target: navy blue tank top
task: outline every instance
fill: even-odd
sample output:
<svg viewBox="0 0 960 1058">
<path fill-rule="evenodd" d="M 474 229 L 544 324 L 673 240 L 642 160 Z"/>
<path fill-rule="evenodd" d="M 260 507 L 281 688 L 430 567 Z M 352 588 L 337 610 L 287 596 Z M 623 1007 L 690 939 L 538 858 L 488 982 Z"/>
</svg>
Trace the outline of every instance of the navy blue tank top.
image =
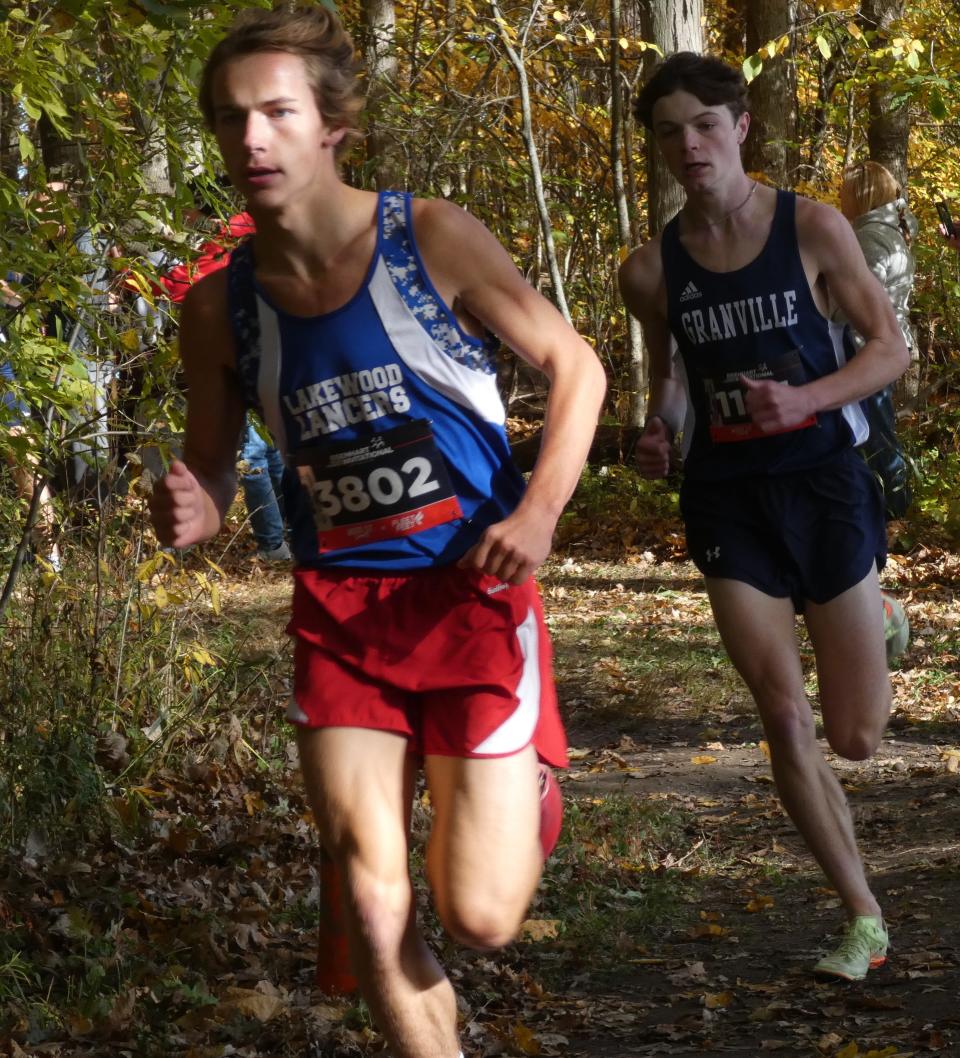
<svg viewBox="0 0 960 1058">
<path fill-rule="evenodd" d="M 522 495 L 525 483 L 512 461 L 495 371 L 496 339 L 468 335 L 434 287 L 420 257 L 414 237 L 411 196 L 396 192 L 380 193 L 376 247 L 367 273 L 356 294 L 338 310 L 311 317 L 291 315 L 275 304 L 256 281 L 252 241 L 243 242 L 232 254 L 228 268 L 228 297 L 237 353 L 237 371 L 246 404 L 261 415 L 287 463 L 284 485 L 294 556 L 301 566 L 402 571 L 453 563 L 476 541 L 487 526 L 511 514 Z"/>
<path fill-rule="evenodd" d="M 710 271 L 696 262 L 679 241 L 679 214 L 664 228 L 660 243 L 667 299 L 668 322 L 682 358 L 688 397 L 688 418 L 684 426 L 685 474 L 691 480 L 773 475 L 819 466 L 866 439 L 868 428 L 859 403 L 820 413 L 796 428 L 776 435 L 761 435 L 745 412 L 741 376 L 799 385 L 824 376 L 840 368 L 854 351 L 846 328 L 823 317 L 813 298 L 798 249 L 795 218 L 796 197 L 792 192 L 779 191 L 769 236 L 759 255 L 742 269 L 721 273 Z"/>
</svg>

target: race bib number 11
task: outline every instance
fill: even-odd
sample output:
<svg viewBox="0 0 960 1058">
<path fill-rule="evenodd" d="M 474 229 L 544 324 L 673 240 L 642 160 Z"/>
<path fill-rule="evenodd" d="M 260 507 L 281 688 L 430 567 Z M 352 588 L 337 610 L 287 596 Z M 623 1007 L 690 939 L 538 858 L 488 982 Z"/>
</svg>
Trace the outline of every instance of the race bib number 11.
<svg viewBox="0 0 960 1058">
<path fill-rule="evenodd" d="M 753 422 L 745 406 L 745 389 L 741 381 L 741 375 L 759 381 L 774 381 L 789 385 L 802 385 L 807 380 L 798 349 L 794 349 L 781 357 L 745 367 L 727 369 L 716 375 L 704 374 L 702 379 L 710 413 L 710 436 L 715 443 L 728 443 L 772 436 L 771 432 L 762 431 Z M 803 421 L 779 432 L 790 432 L 816 425 L 816 416 L 812 415 Z"/>
<path fill-rule="evenodd" d="M 366 543 L 398 538 L 463 517 L 461 507 L 451 484 L 445 461 L 435 442 L 429 421 L 419 420 L 362 439 L 324 444 L 293 453 L 292 460 L 312 505 L 319 551 L 328 552 Z"/>
</svg>

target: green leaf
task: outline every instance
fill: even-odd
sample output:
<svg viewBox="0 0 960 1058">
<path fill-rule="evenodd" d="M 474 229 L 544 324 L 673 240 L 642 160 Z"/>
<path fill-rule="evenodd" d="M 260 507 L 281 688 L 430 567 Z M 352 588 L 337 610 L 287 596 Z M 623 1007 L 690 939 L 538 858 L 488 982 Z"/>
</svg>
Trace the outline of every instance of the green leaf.
<svg viewBox="0 0 960 1058">
<path fill-rule="evenodd" d="M 947 107 L 941 94 L 938 89 L 934 87 L 930 90 L 928 98 L 928 108 L 931 115 L 936 121 L 943 121 L 947 120 L 949 113 Z"/>
<path fill-rule="evenodd" d="M 816 38 L 816 43 L 819 50 L 824 59 L 830 59 L 832 52 L 829 44 L 822 34 L 818 34 Z"/>
<path fill-rule="evenodd" d="M 29 137 L 22 133 L 19 133 L 19 151 L 21 159 L 25 163 L 36 158 L 36 153 L 35 148 Z"/>
<path fill-rule="evenodd" d="M 753 79 L 759 75 L 763 68 L 763 62 L 759 55 L 756 54 L 749 57 L 743 62 L 742 67 L 743 73 L 747 83 L 750 83 Z"/>
</svg>

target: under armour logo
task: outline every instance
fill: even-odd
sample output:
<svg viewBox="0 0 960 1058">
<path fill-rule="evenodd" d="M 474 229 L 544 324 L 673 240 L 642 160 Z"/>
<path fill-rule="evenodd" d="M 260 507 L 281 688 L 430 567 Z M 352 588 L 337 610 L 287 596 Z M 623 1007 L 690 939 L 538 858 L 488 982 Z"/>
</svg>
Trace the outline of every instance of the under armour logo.
<svg viewBox="0 0 960 1058">
<path fill-rule="evenodd" d="M 714 548 L 706 550 L 706 560 L 709 562 L 715 559 L 719 558 L 720 553 L 720 549 L 719 545 Z"/>
</svg>

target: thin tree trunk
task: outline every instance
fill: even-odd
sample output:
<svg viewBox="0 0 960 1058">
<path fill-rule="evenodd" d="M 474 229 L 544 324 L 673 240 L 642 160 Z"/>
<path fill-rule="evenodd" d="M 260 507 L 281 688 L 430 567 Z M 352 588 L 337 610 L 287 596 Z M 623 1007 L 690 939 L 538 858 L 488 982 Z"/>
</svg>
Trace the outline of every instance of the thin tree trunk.
<svg viewBox="0 0 960 1058">
<path fill-rule="evenodd" d="M 646 0 L 642 9 L 642 22 L 645 40 L 656 44 L 666 56 L 678 51 L 703 52 L 702 19 L 702 0 Z M 685 197 L 680 186 L 669 172 L 648 130 L 647 137 L 648 193 L 648 228 L 651 236 L 658 234 L 663 227 L 682 207 Z M 651 49 L 644 54 L 647 72 L 655 63 L 658 57 Z"/>
<path fill-rule="evenodd" d="M 619 246 L 624 250 L 630 247 L 632 240 L 629 201 L 625 184 L 623 131 L 625 105 L 623 80 L 620 62 L 621 9 L 619 0 L 610 0 L 610 26 L 611 48 L 610 70 L 611 82 L 611 164 L 616 208 Z M 636 397 L 647 392 L 648 382 L 648 368 L 639 321 L 627 311 L 627 347 L 630 369 L 630 388 L 634 397 L 631 401 L 630 417 L 632 425 L 639 425 L 643 416 L 642 401 Z"/>
<path fill-rule="evenodd" d="M 744 151 L 745 168 L 752 172 L 763 172 L 776 186 L 789 186 L 798 164 L 796 148 L 797 126 L 796 69 L 793 53 L 796 17 L 796 0 L 788 0 L 775 4 L 765 0 L 750 0 L 747 6 L 746 51 L 750 56 L 765 44 L 787 34 L 791 39 L 789 53 L 782 53 L 772 58 L 764 56 L 762 71 L 751 85 L 750 101 L 751 127 Z"/>
<path fill-rule="evenodd" d="M 549 211 L 547 206 L 539 157 L 533 131 L 532 108 L 528 78 L 522 54 L 514 48 L 505 29 L 498 3 L 492 0 L 491 8 L 497 21 L 499 37 L 510 62 L 517 75 L 520 93 L 522 124 L 522 133 L 529 161 L 536 205 L 540 222 L 543 244 L 554 293 L 554 298 L 558 308 L 568 323 L 571 319 L 565 296 L 564 286 L 557 257 Z M 535 0 L 530 13 L 530 23 L 535 19 L 539 6 L 539 0 Z"/>
<path fill-rule="evenodd" d="M 869 90 L 869 107 L 868 142 L 870 159 L 883 165 L 894 175 L 902 187 L 907 187 L 907 155 L 910 121 L 909 105 L 905 102 L 893 108 L 893 92 L 887 87 L 882 79 L 877 79 Z M 878 31 L 882 36 L 886 36 L 893 23 L 903 16 L 904 0 L 863 0 L 860 16 L 860 23 L 867 31 Z M 878 39 L 873 46 L 880 46 L 882 42 Z"/>
<path fill-rule="evenodd" d="M 391 136 L 385 131 L 383 118 L 391 84 L 395 86 L 397 73 L 396 38 L 396 14 L 394 0 L 363 0 L 365 31 L 365 62 L 368 79 L 368 117 L 366 141 L 367 158 L 371 162 L 375 184 L 378 189 L 400 186 L 402 177 L 398 146 Z"/>
</svg>

